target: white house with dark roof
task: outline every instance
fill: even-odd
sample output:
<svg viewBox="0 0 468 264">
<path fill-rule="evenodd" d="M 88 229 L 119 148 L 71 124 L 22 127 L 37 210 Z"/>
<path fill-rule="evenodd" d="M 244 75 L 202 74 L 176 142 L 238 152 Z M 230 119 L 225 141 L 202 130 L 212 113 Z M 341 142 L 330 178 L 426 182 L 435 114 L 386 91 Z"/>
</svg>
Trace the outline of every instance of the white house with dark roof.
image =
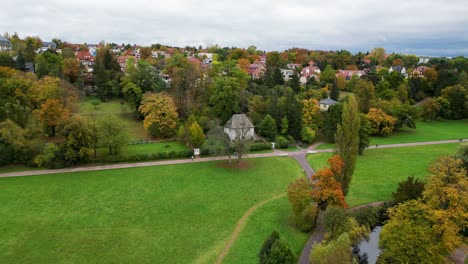
<svg viewBox="0 0 468 264">
<path fill-rule="evenodd" d="M 328 98 L 326 99 L 322 99 L 324 100 L 319 101 L 319 107 L 321 111 L 328 111 L 328 110 L 331 105 L 338 104 L 338 102 L 332 99 Z"/>
<path fill-rule="evenodd" d="M 248 138 L 255 139 L 254 126 L 248 117 L 244 114 L 234 114 L 226 123 L 224 127 L 224 132 L 229 136 L 231 140 L 234 140 L 239 137 L 242 137 L 243 134 L 246 139 Z"/>
<path fill-rule="evenodd" d="M 390 73 L 394 71 L 398 72 L 399 73 L 405 77 L 405 78 L 409 76 L 408 75 L 405 67 L 400 65 L 396 65 L 398 66 L 394 66 L 390 67 L 389 72 Z"/>
<path fill-rule="evenodd" d="M 2 36 L 0 36 L 0 51 L 7 51 L 11 49 L 12 47 L 12 45 L 10 41 L 6 38 Z"/>
</svg>

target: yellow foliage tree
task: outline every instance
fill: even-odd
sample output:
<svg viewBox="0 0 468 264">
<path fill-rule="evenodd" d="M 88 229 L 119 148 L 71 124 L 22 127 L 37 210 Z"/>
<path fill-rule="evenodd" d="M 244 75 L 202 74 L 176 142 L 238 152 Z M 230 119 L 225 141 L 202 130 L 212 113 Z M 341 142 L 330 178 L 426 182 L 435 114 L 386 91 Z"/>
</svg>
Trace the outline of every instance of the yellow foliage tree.
<svg viewBox="0 0 468 264">
<path fill-rule="evenodd" d="M 379 108 L 370 108 L 368 113 L 366 116 L 368 119 L 371 125 L 371 134 L 375 134 L 373 135 L 379 134 L 384 136 L 387 135 L 391 134 L 393 131 L 394 126 L 397 120 L 397 119 L 389 115 Z"/>
<path fill-rule="evenodd" d="M 303 100 L 302 122 L 304 126 L 310 127 L 311 128 L 315 130 L 322 125 L 323 121 L 320 110 L 318 102 L 318 101 L 319 100 L 311 98 L 313 99 L 307 99 Z"/>
<path fill-rule="evenodd" d="M 139 111 L 145 116 L 144 121 L 144 126 L 148 133 L 153 137 L 167 137 L 171 136 L 174 132 L 177 124 L 178 116 L 177 110 L 173 100 L 170 96 L 165 93 L 146 93 L 143 97 Z"/>
</svg>

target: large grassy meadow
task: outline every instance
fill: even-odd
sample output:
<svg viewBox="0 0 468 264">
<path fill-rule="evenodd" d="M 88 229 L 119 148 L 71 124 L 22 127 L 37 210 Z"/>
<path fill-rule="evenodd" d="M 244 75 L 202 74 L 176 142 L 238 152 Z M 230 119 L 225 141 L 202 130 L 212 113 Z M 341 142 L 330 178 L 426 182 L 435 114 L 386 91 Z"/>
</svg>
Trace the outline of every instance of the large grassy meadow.
<svg viewBox="0 0 468 264">
<path fill-rule="evenodd" d="M 303 177 L 302 170 L 295 160 L 287 157 L 248 159 L 244 168 L 226 168 L 224 162 L 191 163 L 187 164 L 49 175 L 11 178 L 0 178 L 0 263 L 213 263 L 233 231 L 237 222 L 250 207 L 261 201 L 285 192 L 287 185 L 297 177 Z M 258 250 L 266 236 L 276 229 L 293 245 L 296 253 L 300 252 L 308 236 L 293 229 L 289 220 L 290 208 L 286 197 L 269 203 L 255 211 L 226 259 L 227 263 L 255 263 Z"/>
<path fill-rule="evenodd" d="M 350 206 L 355 206 L 378 201 L 390 200 L 392 192 L 396 191 L 399 182 L 404 180 L 411 175 L 423 179 L 427 176 L 430 163 L 438 157 L 452 154 L 456 151 L 458 144 L 443 144 L 439 145 L 433 145 L 410 147 L 379 149 L 371 149 L 365 150 L 364 155 L 357 158 L 355 173 L 353 174 L 349 192 L 346 200 Z M 325 165 L 327 160 L 332 154 L 330 153 L 321 153 L 317 154 L 311 154 L 307 156 L 308 161 L 315 170 L 319 170 Z"/>
<path fill-rule="evenodd" d="M 468 138 L 468 119 L 464 119 L 460 120 L 440 120 L 428 122 L 418 121 L 416 129 L 404 128 L 398 131 L 396 131 L 387 137 L 379 136 L 375 136 L 371 137 L 370 145 L 396 144 L 400 143 L 423 142 L 430 141 L 447 140 L 464 138 L 464 139 Z M 327 143 L 317 147 L 317 149 L 324 149 L 333 148 L 333 144 Z"/>
</svg>

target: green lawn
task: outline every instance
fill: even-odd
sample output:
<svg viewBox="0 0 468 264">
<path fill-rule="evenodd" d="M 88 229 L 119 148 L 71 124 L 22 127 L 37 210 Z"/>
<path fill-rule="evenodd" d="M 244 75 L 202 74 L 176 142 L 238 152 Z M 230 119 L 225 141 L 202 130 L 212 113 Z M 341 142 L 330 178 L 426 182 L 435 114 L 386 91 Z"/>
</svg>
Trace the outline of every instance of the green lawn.
<svg viewBox="0 0 468 264">
<path fill-rule="evenodd" d="M 432 141 L 453 139 L 468 138 L 468 119 L 464 119 L 462 120 L 443 120 L 427 122 L 418 121 L 416 129 L 405 128 L 395 132 L 389 136 L 385 137 L 371 137 L 370 145 L 375 145 L 404 143 Z M 324 149 L 333 148 L 333 144 L 326 143 L 318 146 L 317 149 Z"/>
<path fill-rule="evenodd" d="M 444 144 L 440 145 L 436 145 L 409 147 L 386 149 L 370 149 L 365 151 L 364 156 L 358 156 L 356 167 L 350 187 L 350 190 L 346 199 L 349 205 L 353 206 L 391 199 L 391 193 L 395 191 L 400 181 L 404 180 L 409 176 L 413 175 L 419 178 L 425 178 L 428 174 L 427 169 L 432 161 L 440 156 L 449 155 L 455 152 L 458 144 Z M 318 170 L 326 164 L 326 160 L 333 154 L 330 153 L 321 153 L 317 154 L 311 154 L 307 156 L 308 161 L 315 170 Z"/>
<path fill-rule="evenodd" d="M 80 114 L 88 118 L 104 118 L 109 115 L 113 114 L 124 124 L 126 128 L 131 140 L 145 139 L 149 139 L 147 134 L 143 126 L 143 122 L 136 117 L 131 108 L 126 102 L 122 103 L 118 100 L 113 100 L 106 102 L 102 102 L 96 107 L 91 104 L 92 98 L 87 98 L 81 102 L 79 110 Z"/>
<path fill-rule="evenodd" d="M 231 250 L 232 253 L 227 255 L 223 263 L 227 264 L 248 263 L 258 263 L 257 255 L 260 248 L 264 241 L 271 233 L 274 230 L 278 231 L 283 238 L 290 244 L 296 256 L 300 255 L 309 237 L 308 233 L 297 232 L 292 222 L 291 212 L 291 208 L 286 196 L 268 203 L 251 215 L 244 229 L 240 234 L 236 242 L 233 246 Z"/>
<path fill-rule="evenodd" d="M 297 177 L 303 177 L 302 171 L 295 160 L 285 157 L 246 159 L 247 168 L 232 169 L 222 166 L 226 162 L 194 163 L 176 165 L 37 176 L 10 178 L 0 178 L 0 263 L 189 263 L 199 259 L 201 263 L 213 263 L 240 217 L 254 204 L 285 191 L 287 185 Z M 289 212 L 286 199 L 267 204 L 259 209 L 248 222 L 245 230 L 239 238 L 239 249 L 234 249 L 227 258 L 233 261 L 240 259 L 250 260 L 256 254 L 267 234 L 277 228 L 298 251 L 303 245 L 306 237 L 289 226 L 286 216 Z M 251 231 L 271 216 L 271 221 L 258 233 Z M 254 243 L 246 249 L 244 245 Z"/>
</svg>

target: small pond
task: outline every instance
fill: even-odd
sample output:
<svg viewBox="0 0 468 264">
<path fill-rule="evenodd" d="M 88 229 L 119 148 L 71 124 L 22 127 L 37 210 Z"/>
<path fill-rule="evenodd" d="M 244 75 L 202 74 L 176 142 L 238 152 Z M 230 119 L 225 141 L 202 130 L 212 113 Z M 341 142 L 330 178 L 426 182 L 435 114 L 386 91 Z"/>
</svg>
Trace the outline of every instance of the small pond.
<svg viewBox="0 0 468 264">
<path fill-rule="evenodd" d="M 361 256 L 365 253 L 367 254 L 368 258 L 368 264 L 375 264 L 380 253 L 380 250 L 378 246 L 379 238 L 382 227 L 383 226 L 376 226 L 372 231 L 369 236 L 369 240 L 364 240 L 359 244 L 360 254 Z"/>
</svg>

